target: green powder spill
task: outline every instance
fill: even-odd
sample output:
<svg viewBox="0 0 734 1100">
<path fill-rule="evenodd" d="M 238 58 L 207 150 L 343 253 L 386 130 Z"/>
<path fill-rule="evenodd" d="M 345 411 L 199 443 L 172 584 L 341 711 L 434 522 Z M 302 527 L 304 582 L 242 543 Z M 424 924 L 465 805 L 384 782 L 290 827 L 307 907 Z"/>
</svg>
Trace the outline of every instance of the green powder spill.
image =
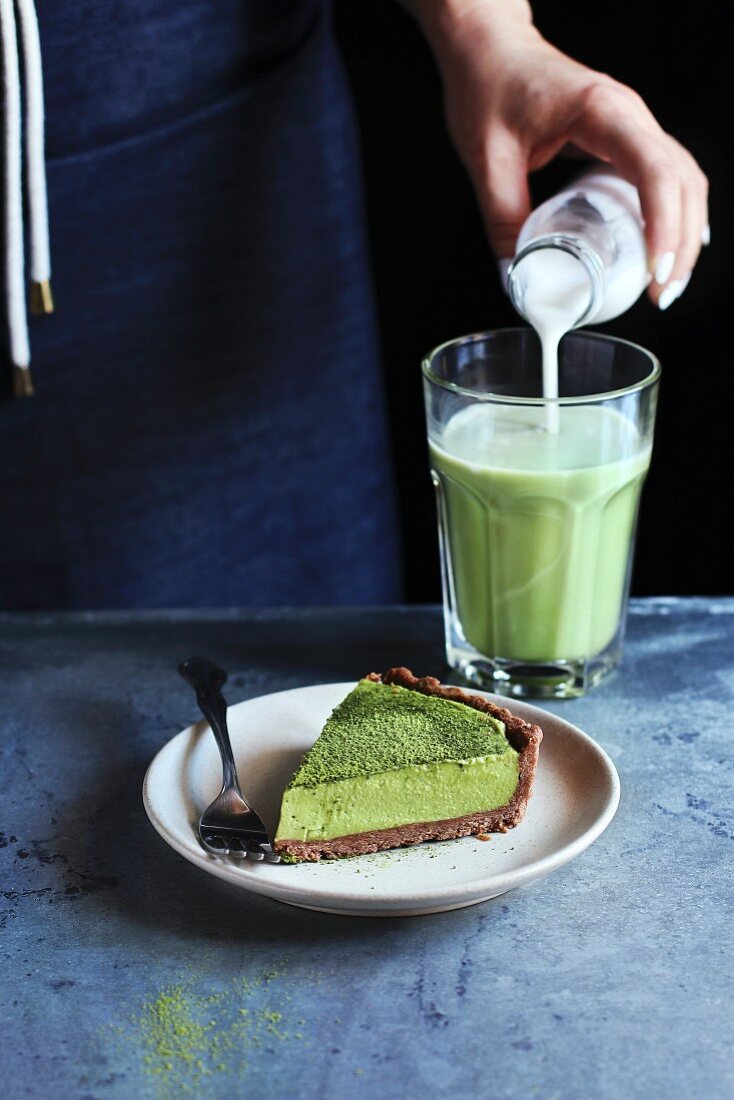
<svg viewBox="0 0 734 1100">
<path fill-rule="evenodd" d="M 214 1075 L 224 1073 L 237 1080 L 246 1079 L 249 1057 L 261 1047 L 271 1047 L 274 1043 L 303 1042 L 303 1032 L 290 1032 L 285 1020 L 290 995 L 277 980 L 283 971 L 268 970 L 253 978 L 236 977 L 224 988 L 210 994 L 194 988 L 195 979 L 187 978 L 163 988 L 143 1003 L 141 1010 L 131 1018 L 127 1027 L 112 1029 L 116 1036 L 131 1043 L 136 1052 L 141 1052 L 141 1067 L 152 1095 L 161 1100 L 172 1100 L 176 1096 L 201 1094 Z M 304 1022 L 300 1019 L 295 1022 L 302 1027 Z"/>
<path fill-rule="evenodd" d="M 183 987 L 178 985 L 161 992 L 154 1001 L 146 1003 L 139 1021 L 145 1049 L 143 1065 L 150 1074 L 161 1077 L 170 1074 L 198 1081 L 205 1071 L 205 1059 L 209 1053 L 210 1046 L 208 1032 L 215 1021 L 203 1024 L 196 1020 L 193 1006 Z"/>
</svg>

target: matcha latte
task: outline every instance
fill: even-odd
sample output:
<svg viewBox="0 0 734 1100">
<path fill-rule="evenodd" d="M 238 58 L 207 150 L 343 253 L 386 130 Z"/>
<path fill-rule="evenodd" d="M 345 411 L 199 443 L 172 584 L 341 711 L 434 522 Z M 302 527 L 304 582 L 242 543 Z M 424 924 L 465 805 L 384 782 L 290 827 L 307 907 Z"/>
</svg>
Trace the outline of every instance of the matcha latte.
<svg viewBox="0 0 734 1100">
<path fill-rule="evenodd" d="M 544 406 L 474 404 L 455 415 L 430 442 L 431 468 L 440 494 L 445 544 L 450 564 L 456 612 L 466 641 L 480 652 L 528 662 L 583 658 L 605 649 L 617 631 L 625 593 L 629 559 L 641 486 L 650 461 L 650 443 L 641 439 L 634 422 L 611 408 L 580 405 L 562 409 L 562 431 L 549 433 Z"/>
<path fill-rule="evenodd" d="M 559 347 L 557 388 L 546 394 L 546 361 L 535 332 L 529 329 L 511 329 L 472 334 L 443 344 L 428 355 L 422 364 L 431 469 L 437 500 L 447 663 L 468 680 L 509 696 L 566 699 L 583 694 L 610 673 L 620 662 L 640 492 L 651 457 L 660 368 L 652 353 L 629 342 L 582 331 L 566 333 Z"/>
</svg>

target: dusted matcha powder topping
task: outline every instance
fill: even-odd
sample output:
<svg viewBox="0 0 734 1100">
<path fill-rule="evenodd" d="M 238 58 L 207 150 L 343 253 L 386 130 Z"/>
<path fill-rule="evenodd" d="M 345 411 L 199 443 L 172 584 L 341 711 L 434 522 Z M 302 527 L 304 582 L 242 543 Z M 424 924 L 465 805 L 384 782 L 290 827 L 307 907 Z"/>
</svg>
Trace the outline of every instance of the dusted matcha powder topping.
<svg viewBox="0 0 734 1100">
<path fill-rule="evenodd" d="M 426 695 L 403 687 L 362 680 L 332 713 L 319 738 L 306 756 L 288 787 L 309 787 L 411 765 L 429 764 L 447 760 L 459 762 L 506 752 L 509 747 L 502 722 L 465 704 Z"/>
</svg>

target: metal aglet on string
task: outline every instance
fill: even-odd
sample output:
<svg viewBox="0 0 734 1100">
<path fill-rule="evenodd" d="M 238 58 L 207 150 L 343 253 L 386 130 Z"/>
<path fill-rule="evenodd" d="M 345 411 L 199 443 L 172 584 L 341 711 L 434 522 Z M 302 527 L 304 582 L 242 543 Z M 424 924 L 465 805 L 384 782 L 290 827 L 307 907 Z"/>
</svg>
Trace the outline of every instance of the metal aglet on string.
<svg viewBox="0 0 734 1100">
<path fill-rule="evenodd" d="M 30 285 L 30 309 L 32 314 L 37 315 L 42 315 L 54 313 L 54 302 L 50 280 L 47 279 L 39 282 L 32 281 Z"/>
<path fill-rule="evenodd" d="M 13 392 L 16 398 L 33 396 L 34 389 L 30 367 L 21 367 L 14 364 L 13 371 Z"/>
</svg>

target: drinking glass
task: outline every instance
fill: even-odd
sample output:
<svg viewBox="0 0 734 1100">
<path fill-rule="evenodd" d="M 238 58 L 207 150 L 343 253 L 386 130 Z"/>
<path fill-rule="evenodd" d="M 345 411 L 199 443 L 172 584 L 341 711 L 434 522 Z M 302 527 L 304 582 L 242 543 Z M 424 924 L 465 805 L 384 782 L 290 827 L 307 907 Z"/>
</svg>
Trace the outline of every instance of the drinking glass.
<svg viewBox="0 0 734 1100">
<path fill-rule="evenodd" d="M 633 343 L 589 332 L 571 332 L 560 342 L 558 399 L 543 400 L 540 344 L 534 331 L 523 328 L 473 334 L 444 344 L 425 357 L 423 371 L 431 471 L 437 498 L 447 662 L 467 680 L 499 693 L 522 697 L 560 698 L 580 695 L 607 675 L 620 662 L 640 491 L 650 462 L 660 367 L 654 355 Z"/>
</svg>

